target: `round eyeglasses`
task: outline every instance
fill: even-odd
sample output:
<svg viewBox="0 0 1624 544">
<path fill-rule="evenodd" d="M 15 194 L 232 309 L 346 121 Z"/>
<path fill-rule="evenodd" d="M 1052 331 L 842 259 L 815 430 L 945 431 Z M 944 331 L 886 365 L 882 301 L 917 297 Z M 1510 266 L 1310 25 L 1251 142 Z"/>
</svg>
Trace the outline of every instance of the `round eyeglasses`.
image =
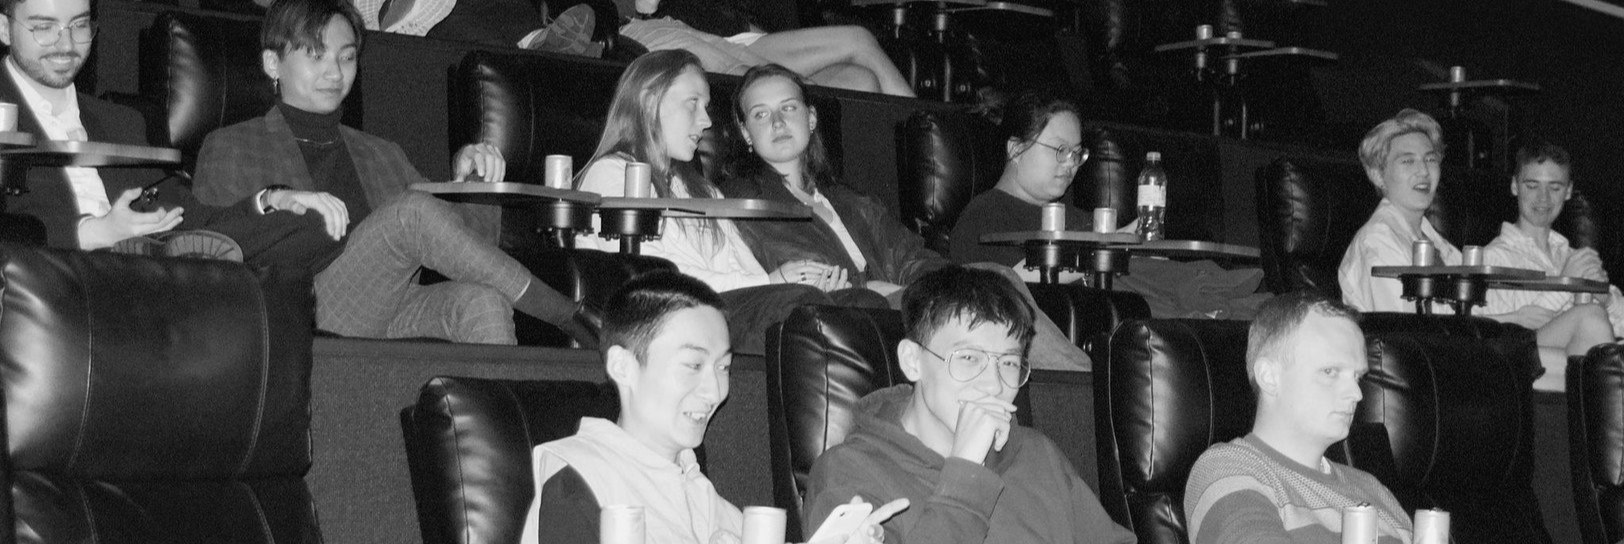
<svg viewBox="0 0 1624 544">
<path fill-rule="evenodd" d="M 1031 368 L 1020 355 L 1004 353 L 994 353 L 972 348 L 962 348 L 954 350 L 945 357 L 920 344 L 920 347 L 932 355 L 947 362 L 949 375 L 957 381 L 968 382 L 977 378 L 991 365 L 996 364 L 998 378 L 1005 385 L 1012 388 L 1020 388 L 1029 380 Z"/>
<path fill-rule="evenodd" d="M 68 34 L 72 42 L 78 44 L 90 43 L 94 38 L 97 27 L 95 22 L 88 19 L 79 19 L 65 25 L 55 22 L 42 23 L 30 25 L 26 27 L 36 42 L 44 48 L 59 43 L 64 32 Z"/>
<path fill-rule="evenodd" d="M 1063 148 L 1041 142 L 1034 140 L 1033 144 L 1049 148 L 1055 152 L 1056 160 L 1061 163 L 1072 162 L 1076 164 L 1080 164 L 1087 160 L 1089 156 L 1089 150 L 1080 145 L 1072 148 Z"/>
</svg>

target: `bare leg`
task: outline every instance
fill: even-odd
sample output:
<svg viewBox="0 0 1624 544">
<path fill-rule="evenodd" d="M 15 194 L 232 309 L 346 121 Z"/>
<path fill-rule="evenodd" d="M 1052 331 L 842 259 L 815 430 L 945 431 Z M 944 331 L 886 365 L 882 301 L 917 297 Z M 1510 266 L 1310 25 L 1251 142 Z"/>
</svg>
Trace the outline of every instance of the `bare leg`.
<svg viewBox="0 0 1624 544">
<path fill-rule="evenodd" d="M 1558 315 L 1536 331 L 1539 346 L 1563 349 L 1566 355 L 1585 355 L 1592 346 L 1614 341 L 1612 329 L 1604 309 L 1594 304 L 1583 304 L 1572 307 Z"/>
<path fill-rule="evenodd" d="M 811 81 L 820 85 L 845 89 L 867 92 L 880 92 L 880 85 L 877 77 L 872 71 L 854 64 L 841 63 L 830 67 L 808 76 Z"/>
<path fill-rule="evenodd" d="M 826 26 L 771 33 L 756 40 L 748 49 L 767 59 L 806 75 L 816 74 L 836 64 L 852 64 L 870 70 L 878 81 L 880 92 L 896 96 L 915 97 L 913 90 L 873 37 L 867 30 L 857 26 Z"/>
<path fill-rule="evenodd" d="M 1568 358 L 1563 349 L 1550 347 L 1540 346 L 1538 350 L 1540 362 L 1545 372 L 1533 382 L 1532 387 L 1536 390 L 1561 392 L 1565 390 L 1565 376 Z"/>
</svg>

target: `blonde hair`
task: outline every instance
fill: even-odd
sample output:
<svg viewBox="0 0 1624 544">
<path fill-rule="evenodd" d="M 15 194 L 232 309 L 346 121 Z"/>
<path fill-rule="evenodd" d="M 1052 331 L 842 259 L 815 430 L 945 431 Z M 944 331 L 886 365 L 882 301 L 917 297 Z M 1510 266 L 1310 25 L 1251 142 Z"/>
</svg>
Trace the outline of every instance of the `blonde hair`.
<svg viewBox="0 0 1624 544">
<path fill-rule="evenodd" d="M 1434 118 L 1427 114 L 1407 107 L 1391 118 L 1373 127 L 1364 137 L 1359 149 L 1359 156 L 1362 164 L 1366 169 L 1379 170 L 1385 166 L 1391 150 L 1392 141 L 1401 136 L 1414 133 L 1422 134 L 1427 137 L 1433 148 L 1440 156 L 1444 153 L 1444 147 L 1440 126 Z"/>
</svg>

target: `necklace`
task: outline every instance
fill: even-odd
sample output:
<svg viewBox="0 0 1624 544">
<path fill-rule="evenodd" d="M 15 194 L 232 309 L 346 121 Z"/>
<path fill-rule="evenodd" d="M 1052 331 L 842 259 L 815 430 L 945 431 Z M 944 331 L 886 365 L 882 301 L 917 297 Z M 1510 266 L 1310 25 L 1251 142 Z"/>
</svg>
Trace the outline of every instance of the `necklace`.
<svg viewBox="0 0 1624 544">
<path fill-rule="evenodd" d="M 321 141 L 305 138 L 295 136 L 295 140 L 301 143 L 312 145 L 318 147 L 324 147 L 333 145 L 339 142 L 337 138 L 326 141 Z"/>
</svg>

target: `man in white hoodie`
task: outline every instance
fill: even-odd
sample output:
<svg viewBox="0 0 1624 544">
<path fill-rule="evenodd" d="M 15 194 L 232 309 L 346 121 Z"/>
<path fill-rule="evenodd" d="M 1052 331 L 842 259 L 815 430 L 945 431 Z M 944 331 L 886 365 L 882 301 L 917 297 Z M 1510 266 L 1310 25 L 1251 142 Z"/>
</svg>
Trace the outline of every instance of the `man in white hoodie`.
<svg viewBox="0 0 1624 544">
<path fill-rule="evenodd" d="M 609 300 L 603 318 L 602 348 L 607 374 L 617 387 L 621 407 L 616 421 L 584 417 L 576 435 L 537 446 L 532 453 L 536 493 L 525 522 L 521 543 L 598 543 L 600 508 L 610 505 L 633 505 L 643 507 L 647 543 L 738 543 L 744 519 L 739 508 L 720 496 L 700 469 L 693 450 L 701 444 L 711 418 L 728 395 L 732 354 L 722 299 L 701 280 L 672 272 L 655 272 L 631 280 Z M 907 505 L 902 501 L 879 508 L 845 543 L 871 542 L 872 527 Z"/>
</svg>

